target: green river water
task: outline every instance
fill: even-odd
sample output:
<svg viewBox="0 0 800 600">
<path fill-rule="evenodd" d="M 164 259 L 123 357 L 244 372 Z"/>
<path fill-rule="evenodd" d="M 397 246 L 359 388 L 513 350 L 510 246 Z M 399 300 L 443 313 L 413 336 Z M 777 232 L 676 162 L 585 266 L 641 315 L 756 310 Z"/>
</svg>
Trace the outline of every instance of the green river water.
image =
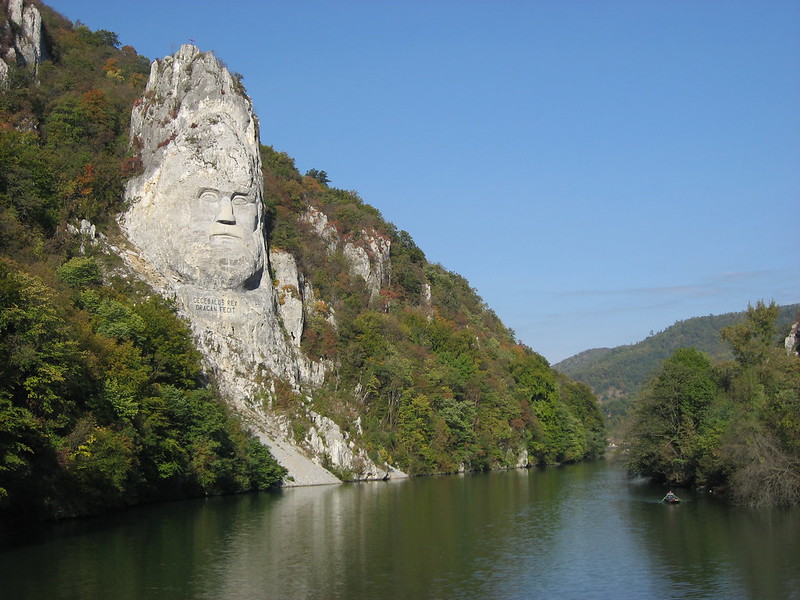
<svg viewBox="0 0 800 600">
<path fill-rule="evenodd" d="M 276 492 L 151 505 L 104 517 L 58 524 L 30 531 L 0 548 L 0 598 L 9 600 L 44 599 L 286 599 L 602 599 L 695 598 L 800 600 L 800 509 L 762 510 L 732 507 L 711 498 L 680 491 L 682 505 L 659 504 L 665 490 L 643 482 L 630 482 L 614 464 L 600 462 L 560 468 L 421 478 L 399 481 L 288 489 Z"/>
</svg>

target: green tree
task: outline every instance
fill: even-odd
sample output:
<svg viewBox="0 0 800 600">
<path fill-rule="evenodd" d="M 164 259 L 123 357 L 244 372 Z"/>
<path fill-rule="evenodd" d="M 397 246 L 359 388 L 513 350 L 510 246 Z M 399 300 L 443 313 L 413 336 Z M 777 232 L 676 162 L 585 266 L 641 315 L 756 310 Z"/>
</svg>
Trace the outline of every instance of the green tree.
<svg viewBox="0 0 800 600">
<path fill-rule="evenodd" d="M 769 349 L 775 346 L 776 329 L 775 323 L 780 310 L 773 300 L 768 306 L 763 301 L 758 301 L 755 307 L 748 305 L 746 319 L 742 322 L 723 328 L 722 333 L 722 338 L 729 343 L 736 359 L 743 366 L 755 365 L 763 362 Z"/>
<path fill-rule="evenodd" d="M 327 174 L 325 170 L 311 169 L 306 172 L 306 176 L 314 179 L 323 185 L 327 185 L 330 181 Z"/>
<path fill-rule="evenodd" d="M 57 419 L 60 423 L 73 408 L 69 390 L 80 363 L 79 349 L 74 341 L 69 338 L 67 323 L 57 309 L 54 294 L 40 279 L 16 270 L 7 263 L 0 260 L 0 377 L 4 396 L 12 399 L 17 406 L 26 407 L 36 416 L 46 419 Z"/>
<path fill-rule="evenodd" d="M 69 260 L 60 266 L 56 271 L 57 277 L 72 288 L 81 289 L 87 287 L 100 285 L 103 281 L 102 272 L 96 260 L 92 257 L 77 257 Z"/>
<path fill-rule="evenodd" d="M 31 474 L 31 468 L 30 461 L 35 450 L 42 445 L 42 434 L 39 425 L 31 412 L 23 407 L 15 406 L 7 395 L 7 391 L 3 390 L 0 394 L 0 507 L 6 506 L 9 493 L 9 488 L 13 488 Z"/>
<path fill-rule="evenodd" d="M 789 355 L 777 344 L 775 322 L 778 311 L 773 301 L 769 306 L 759 301 L 755 307 L 749 306 L 746 321 L 723 330 L 723 336 L 730 344 L 737 361 L 735 367 L 729 372 L 725 385 L 734 410 L 729 426 L 720 437 L 720 465 L 729 475 L 732 497 L 739 502 L 752 505 L 787 505 L 800 503 L 800 361 L 796 355 Z"/>
<path fill-rule="evenodd" d="M 435 465 L 433 450 L 431 444 L 434 433 L 434 413 L 429 399 L 423 394 L 415 395 L 409 390 L 402 399 L 399 414 L 398 439 L 400 450 L 405 454 L 411 473 L 428 473 Z"/>
<path fill-rule="evenodd" d="M 697 443 L 706 412 L 714 398 L 716 389 L 711 366 L 705 355 L 692 348 L 677 349 L 670 358 L 664 361 L 661 369 L 645 388 L 634 407 L 632 426 L 626 436 L 627 458 L 627 468 L 630 473 L 648 476 L 657 481 L 678 485 L 688 485 L 694 482 L 699 455 Z"/>
<path fill-rule="evenodd" d="M 53 157 L 51 152 L 40 147 L 34 135 L 0 128 L 0 206 L 8 211 L 8 217 L 28 227 L 39 229 L 46 235 L 52 235 L 59 216 L 56 200 L 58 188 L 58 179 L 52 168 Z M 0 246 L 8 246 L 13 240 L 3 238 L 0 230 Z"/>
</svg>

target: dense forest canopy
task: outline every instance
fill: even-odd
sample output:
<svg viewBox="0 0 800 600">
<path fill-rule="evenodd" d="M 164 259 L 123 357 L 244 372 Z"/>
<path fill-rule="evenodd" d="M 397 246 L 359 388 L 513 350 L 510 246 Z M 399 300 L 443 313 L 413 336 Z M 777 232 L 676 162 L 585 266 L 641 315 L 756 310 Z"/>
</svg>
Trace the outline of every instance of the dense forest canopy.
<svg viewBox="0 0 800 600">
<path fill-rule="evenodd" d="M 11 65 L 0 96 L 0 473 L 0 517 L 48 518 L 87 514 L 148 500 L 259 489 L 278 485 L 285 472 L 216 393 L 186 323 L 179 318 L 173 305 L 127 274 L 112 246 L 122 239 L 115 218 L 123 209 L 124 181 L 143 167 L 128 136 L 131 107 L 144 90 L 150 62 L 107 30 L 91 31 L 40 4 L 50 58 L 36 67 Z M 396 464 L 413 474 L 516 466 L 522 448 L 533 465 L 569 462 L 602 455 L 606 433 L 595 399 L 589 388 L 553 371 L 542 356 L 521 345 L 462 277 L 428 261 L 409 233 L 395 228 L 354 192 L 330 187 L 326 171 L 298 172 L 290 155 L 262 145 L 268 245 L 291 253 L 315 290 L 318 305 L 301 334 L 305 355 L 334 365 L 321 387 L 304 399 L 283 381 L 264 381 L 274 391 L 268 402 L 291 420 L 294 435 L 300 439 L 308 425 L 298 407 L 306 402 L 357 437 L 376 460 Z M 301 216 L 310 206 L 324 214 L 339 234 L 353 239 L 376 232 L 391 239 L 391 274 L 378 295 L 371 298 L 362 280 L 353 276 L 341 251 L 331 255 Z M 105 234 L 103 240 L 80 235 L 81 221 Z"/>
</svg>

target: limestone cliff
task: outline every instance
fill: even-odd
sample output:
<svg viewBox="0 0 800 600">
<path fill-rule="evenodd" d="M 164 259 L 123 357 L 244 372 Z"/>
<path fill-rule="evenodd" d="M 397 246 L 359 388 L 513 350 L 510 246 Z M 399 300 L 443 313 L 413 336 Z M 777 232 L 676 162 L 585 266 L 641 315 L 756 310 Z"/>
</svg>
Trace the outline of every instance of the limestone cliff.
<svg viewBox="0 0 800 600">
<path fill-rule="evenodd" d="M 271 486 L 284 473 L 241 427 L 250 427 L 288 470 L 291 485 L 383 477 L 391 463 L 412 474 L 434 474 L 569 462 L 598 456 L 605 447 L 601 416 L 587 390 L 552 371 L 544 358 L 520 344 L 464 277 L 428 260 L 409 232 L 401 230 L 352 190 L 339 189 L 317 168 L 302 174 L 289 154 L 260 141 L 258 123 L 242 85 L 211 56 L 189 45 L 154 63 L 104 29 L 95 32 L 52 11 L 38 0 L 0 0 L 0 57 L 8 67 L 10 90 L 0 117 L 4 149 L 0 174 L 8 189 L 0 197 L 0 278 L 5 294 L 6 335 L 0 341 L 6 368 L 0 380 L 0 423 L 12 418 L 8 447 L 16 450 L 2 506 L 55 517 L 103 511 L 143 499 L 246 491 Z M 35 19 L 23 17 L 30 6 L 40 11 L 53 61 L 34 68 L 18 65 L 31 56 L 17 34 L 36 30 Z M 245 417 L 240 420 L 216 403 L 220 398 Z"/>
<path fill-rule="evenodd" d="M 119 218 L 123 230 L 135 249 L 122 255 L 132 267 L 160 293 L 175 298 L 181 314 L 189 321 L 208 366 L 224 396 L 243 413 L 279 461 L 289 469 L 289 484 L 329 483 L 337 480 L 321 467 L 322 463 L 360 478 L 382 477 L 386 470 L 375 465 L 336 424 L 304 406 L 303 395 L 323 383 L 327 363 L 308 359 L 301 350 L 300 341 L 314 295 L 291 254 L 275 250 L 270 253 L 265 245 L 263 195 L 258 125 L 252 106 L 239 82 L 210 54 L 185 44 L 176 54 L 153 63 L 146 91 L 132 111 L 131 140 L 141 159 L 143 172 L 129 181 L 126 190 L 127 211 Z M 367 241 L 367 249 L 351 244 L 354 267 L 377 294 L 389 246 L 376 238 Z M 294 395 L 291 411 L 277 400 L 287 384 Z M 309 424 L 300 440 L 292 430 L 292 421 L 301 418 Z"/>
<path fill-rule="evenodd" d="M 47 58 L 48 53 L 43 34 L 41 14 L 34 4 L 25 3 L 21 0 L 5 0 L 1 5 L 6 18 L 5 22 L 0 26 L 0 48 L 3 60 L 0 60 L 0 84 L 6 80 L 9 65 L 26 66 L 35 69 L 42 59 Z"/>
<path fill-rule="evenodd" d="M 329 254 L 333 254 L 339 247 L 349 264 L 351 273 L 363 279 L 371 298 L 375 298 L 388 279 L 390 268 L 390 262 L 391 240 L 386 236 L 374 231 L 361 230 L 356 238 L 352 236 L 342 237 L 322 211 L 311 206 L 300 216 L 300 221 L 309 224 L 316 233 L 325 243 Z"/>
</svg>

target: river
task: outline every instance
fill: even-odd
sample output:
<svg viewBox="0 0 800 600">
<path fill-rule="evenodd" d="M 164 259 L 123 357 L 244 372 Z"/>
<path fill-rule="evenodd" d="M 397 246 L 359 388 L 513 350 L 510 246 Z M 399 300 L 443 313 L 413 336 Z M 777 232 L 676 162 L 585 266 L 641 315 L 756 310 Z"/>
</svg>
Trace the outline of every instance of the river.
<svg viewBox="0 0 800 600">
<path fill-rule="evenodd" d="M 728 506 L 712 498 L 680 491 L 681 505 L 659 504 L 665 490 L 643 482 L 630 482 L 616 465 L 600 462 L 563 467 L 281 490 L 276 492 L 186 501 L 147 506 L 104 517 L 61 523 L 30 531 L 21 539 L 0 548 L 0 598 L 11 600 L 279 599 L 360 600 L 403 599 L 645 599 L 649 598 L 800 599 L 800 508 L 759 510 Z"/>
</svg>

